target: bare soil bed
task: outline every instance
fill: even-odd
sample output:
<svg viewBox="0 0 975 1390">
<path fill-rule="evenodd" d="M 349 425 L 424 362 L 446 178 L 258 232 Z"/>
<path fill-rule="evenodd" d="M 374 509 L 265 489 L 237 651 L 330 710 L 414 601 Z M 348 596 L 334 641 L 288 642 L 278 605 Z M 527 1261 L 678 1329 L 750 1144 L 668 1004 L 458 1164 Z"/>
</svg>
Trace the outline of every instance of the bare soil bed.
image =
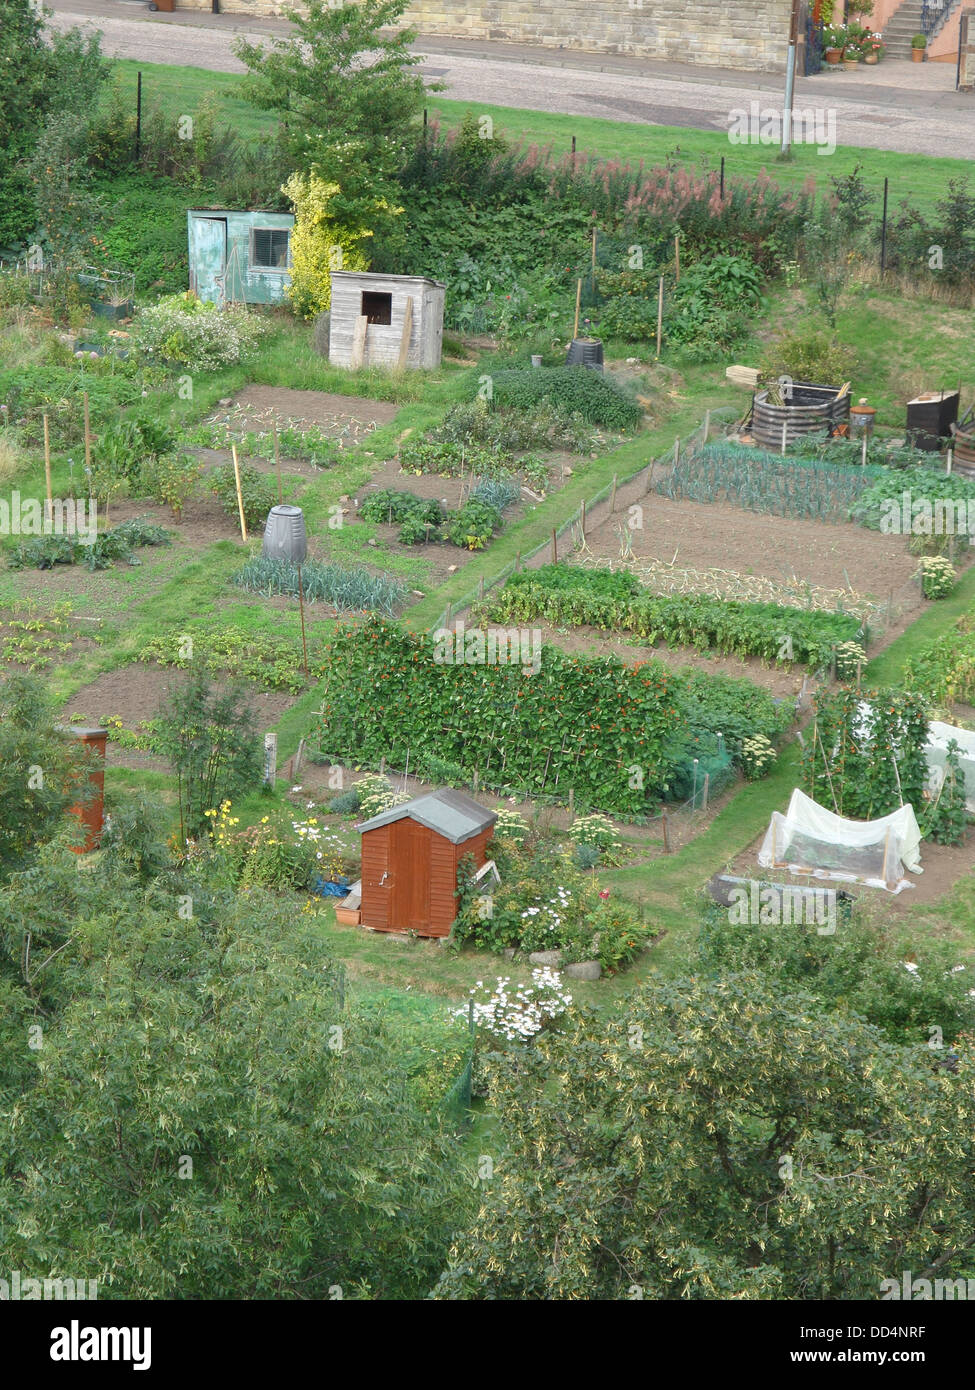
<svg viewBox="0 0 975 1390">
<path fill-rule="evenodd" d="M 181 671 L 148 663 L 136 662 L 98 676 L 95 681 L 79 690 L 64 703 L 63 714 L 72 721 L 79 715 L 83 721 L 100 722 L 110 718 L 120 718 L 125 729 L 131 733 L 138 733 L 140 724 L 156 717 L 160 707 L 171 687 L 183 678 Z M 259 730 L 270 729 L 298 698 L 288 693 L 262 691 L 249 683 L 245 688 L 250 692 L 250 704 Z M 124 748 L 109 742 L 106 756 L 107 766 L 164 769 L 165 763 L 154 755 Z"/>
<path fill-rule="evenodd" d="M 274 416 L 280 425 L 289 422 L 301 428 L 316 425 L 325 433 L 348 446 L 358 443 L 377 428 L 389 424 L 401 408 L 397 404 L 373 399 L 325 392 L 255 385 L 251 385 L 234 397 L 232 405 L 240 414 L 242 429 L 268 429 Z"/>
</svg>

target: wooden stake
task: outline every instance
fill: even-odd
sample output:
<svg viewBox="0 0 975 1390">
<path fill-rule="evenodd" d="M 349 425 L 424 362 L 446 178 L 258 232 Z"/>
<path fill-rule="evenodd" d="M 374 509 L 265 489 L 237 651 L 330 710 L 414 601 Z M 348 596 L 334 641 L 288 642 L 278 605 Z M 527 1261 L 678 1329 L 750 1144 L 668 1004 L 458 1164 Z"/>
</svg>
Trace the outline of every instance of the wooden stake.
<svg viewBox="0 0 975 1390">
<path fill-rule="evenodd" d="M 584 498 L 581 504 L 581 529 L 582 537 L 585 538 L 586 518 L 586 503 Z"/>
<path fill-rule="evenodd" d="M 679 235 L 675 235 L 675 256 L 676 278 L 676 283 L 679 284 L 680 274 L 680 262 L 679 239 Z"/>
<path fill-rule="evenodd" d="M 953 448 L 949 445 L 947 452 L 946 465 L 946 474 L 950 475 L 952 470 L 953 454 Z"/>
<path fill-rule="evenodd" d="M 307 678 L 309 673 L 307 650 L 305 622 L 303 592 L 303 586 L 301 566 L 298 562 L 297 567 L 299 594 L 300 618 L 302 639 L 304 672 Z"/>
<path fill-rule="evenodd" d="M 656 352 L 656 359 L 659 360 L 661 355 L 662 335 L 663 302 L 664 296 L 664 278 L 661 274 L 659 278 L 658 297 L 657 341 Z"/>
<path fill-rule="evenodd" d="M 406 302 L 397 366 L 399 370 L 405 369 L 407 365 L 410 344 L 413 326 L 413 298 L 408 298 Z"/>
<path fill-rule="evenodd" d="M 611 513 L 615 512 L 616 497 L 618 481 L 618 475 L 614 473 L 612 481 L 610 508 Z"/>
<path fill-rule="evenodd" d="M 706 444 L 709 438 L 710 422 L 711 413 L 710 409 L 706 411 L 703 429 L 703 443 Z"/>
<path fill-rule="evenodd" d="M 575 310 L 573 341 L 578 338 L 579 323 L 581 302 L 582 279 L 580 277 L 577 283 L 577 292 Z"/>
<path fill-rule="evenodd" d="M 557 543 L 557 537 L 556 530 L 554 527 L 551 532 L 551 549 L 552 563 L 556 564 L 558 560 Z"/>
<path fill-rule="evenodd" d="M 86 473 L 90 473 L 91 463 L 91 439 L 88 392 L 83 392 L 83 398 L 84 420 L 84 435 L 85 461 Z"/>
<path fill-rule="evenodd" d="M 785 456 L 787 448 L 787 421 L 783 419 L 782 430 L 782 439 L 781 452 L 782 456 Z"/>
<path fill-rule="evenodd" d="M 282 481 L 279 451 L 279 444 L 276 420 L 276 416 L 272 418 L 272 428 L 274 459 L 276 469 L 278 486 L 278 497 L 279 505 L 283 503 Z"/>
<path fill-rule="evenodd" d="M 705 773 L 703 796 L 703 811 L 707 813 L 709 797 L 709 773 Z"/>
<path fill-rule="evenodd" d="M 247 532 L 244 513 L 238 456 L 235 443 L 231 448 L 239 514 L 239 518 L 242 540 L 247 541 Z"/>
<path fill-rule="evenodd" d="M 679 465 L 680 459 L 680 440 L 679 437 L 675 439 L 673 464 L 676 468 Z"/>
<path fill-rule="evenodd" d="M 890 829 L 888 828 L 885 839 L 885 843 L 883 867 L 883 878 L 885 884 L 889 884 L 889 872 L 888 867 L 890 836 Z"/>
<path fill-rule="evenodd" d="M 50 518 L 52 511 L 52 492 L 49 423 L 49 416 L 45 413 L 42 418 L 43 422 L 45 476 L 47 507 L 47 514 Z"/>
</svg>

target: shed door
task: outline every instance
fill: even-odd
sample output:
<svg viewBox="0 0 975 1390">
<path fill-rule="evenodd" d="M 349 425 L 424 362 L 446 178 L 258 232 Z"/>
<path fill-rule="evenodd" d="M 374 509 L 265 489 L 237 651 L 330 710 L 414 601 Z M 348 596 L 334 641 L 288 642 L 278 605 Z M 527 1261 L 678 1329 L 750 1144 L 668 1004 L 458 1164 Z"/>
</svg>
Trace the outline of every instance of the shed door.
<svg viewBox="0 0 975 1390">
<path fill-rule="evenodd" d="M 430 831 L 412 820 L 406 820 L 396 827 L 392 892 L 391 926 L 401 930 L 425 931 L 429 925 L 430 877 Z"/>
<path fill-rule="evenodd" d="M 190 249 L 190 286 L 202 300 L 219 304 L 224 303 L 224 284 L 227 256 L 227 219 L 215 218 L 194 218 L 192 224 L 193 232 Z"/>
</svg>

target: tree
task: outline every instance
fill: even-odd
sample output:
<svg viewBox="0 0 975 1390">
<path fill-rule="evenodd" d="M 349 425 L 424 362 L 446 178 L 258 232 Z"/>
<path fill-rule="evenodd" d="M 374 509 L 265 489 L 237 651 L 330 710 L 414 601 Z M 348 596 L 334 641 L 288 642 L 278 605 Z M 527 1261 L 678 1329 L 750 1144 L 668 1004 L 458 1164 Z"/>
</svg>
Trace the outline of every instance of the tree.
<svg viewBox="0 0 975 1390">
<path fill-rule="evenodd" d="M 36 847 L 56 834 L 67 806 L 83 794 L 84 756 L 81 746 L 55 731 L 47 698 L 41 684 L 30 676 L 12 675 L 0 683 L 0 874 L 25 862 Z"/>
<path fill-rule="evenodd" d="M 877 1299 L 881 1280 L 910 1269 L 915 1276 L 959 1277 L 970 1261 L 975 1216 L 973 1051 L 965 1045 L 950 1071 L 927 1046 L 897 1047 L 859 1018 L 822 1013 L 810 994 L 783 993 L 769 976 L 749 972 L 719 980 L 693 979 L 644 986 L 608 1017 L 580 1011 L 565 1032 L 541 1034 L 531 1045 L 491 1058 L 489 1106 L 499 1120 L 494 1178 L 483 1187 L 477 1218 L 457 1237 L 434 1296 L 440 1299 L 756 1299 Z"/>
<path fill-rule="evenodd" d="M 296 914 L 292 903 L 255 891 L 239 897 L 208 894 L 204 885 L 161 879 L 148 891 L 119 872 L 79 874 L 51 860 L 0 897 L 0 921 L 24 916 L 37 889 L 70 892 L 60 915 L 65 947 L 46 967 L 47 992 L 31 1019 L 25 981 L 0 978 L 0 1183 L 0 1226 L 10 1267 L 98 1281 L 98 1298 L 330 1298 L 423 1296 L 441 1267 L 452 1229 L 464 1211 L 457 1138 L 414 1102 L 405 1065 L 381 1021 L 349 1002 L 312 919 Z M 28 1024 L 42 1024 L 42 1044 L 31 1051 Z"/>
<path fill-rule="evenodd" d="M 182 837 L 196 837 L 207 829 L 206 812 L 243 789 L 254 789 L 259 776 L 261 761 L 258 736 L 246 689 L 241 685 L 222 688 L 215 685 L 207 671 L 200 666 L 171 691 L 158 719 L 159 747 L 177 775 Z"/>
<path fill-rule="evenodd" d="M 299 169 L 306 170 L 319 163 L 328 175 L 327 149 L 350 140 L 361 142 L 362 165 L 375 178 L 387 176 L 401 165 L 412 124 L 422 106 L 425 88 L 421 75 L 413 70 L 420 59 L 409 51 L 416 34 L 411 28 L 391 32 L 407 8 L 408 0 L 364 0 L 336 4 L 323 0 L 312 0 L 300 11 L 289 11 L 294 37 L 273 40 L 269 48 L 238 39 L 234 51 L 250 70 L 244 86 L 248 98 L 260 108 L 278 113 L 282 117 L 281 139 Z"/>
<path fill-rule="evenodd" d="M 29 159 L 42 139 L 48 118 L 73 113 L 87 114 L 93 108 L 99 86 L 107 78 L 108 67 L 100 52 L 100 35 L 84 35 L 75 28 L 63 34 L 45 29 L 38 7 L 29 0 L 0 0 L 0 248 L 24 243 L 36 230 L 37 206 L 24 161 Z M 84 153 L 75 148 L 72 154 Z"/>
</svg>

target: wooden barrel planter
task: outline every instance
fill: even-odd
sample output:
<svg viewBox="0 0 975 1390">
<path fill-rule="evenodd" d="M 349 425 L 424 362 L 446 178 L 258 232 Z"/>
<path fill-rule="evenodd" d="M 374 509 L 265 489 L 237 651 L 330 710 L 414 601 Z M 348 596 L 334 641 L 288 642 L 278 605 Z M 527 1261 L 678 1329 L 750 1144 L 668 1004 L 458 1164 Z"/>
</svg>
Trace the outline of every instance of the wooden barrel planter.
<svg viewBox="0 0 975 1390">
<path fill-rule="evenodd" d="M 754 396 L 751 433 L 758 443 L 771 450 L 782 450 L 784 424 L 786 445 L 806 435 L 821 433 L 835 434 L 840 426 L 849 422 L 851 400 L 849 390 L 837 400 L 837 388 L 803 383 L 793 383 L 791 390 L 791 399 L 787 404 L 779 405 L 769 404 L 769 390 L 758 391 Z"/>
<path fill-rule="evenodd" d="M 957 429 L 952 440 L 952 466 L 954 470 L 969 476 L 975 476 L 975 430 L 969 431 Z"/>
</svg>

